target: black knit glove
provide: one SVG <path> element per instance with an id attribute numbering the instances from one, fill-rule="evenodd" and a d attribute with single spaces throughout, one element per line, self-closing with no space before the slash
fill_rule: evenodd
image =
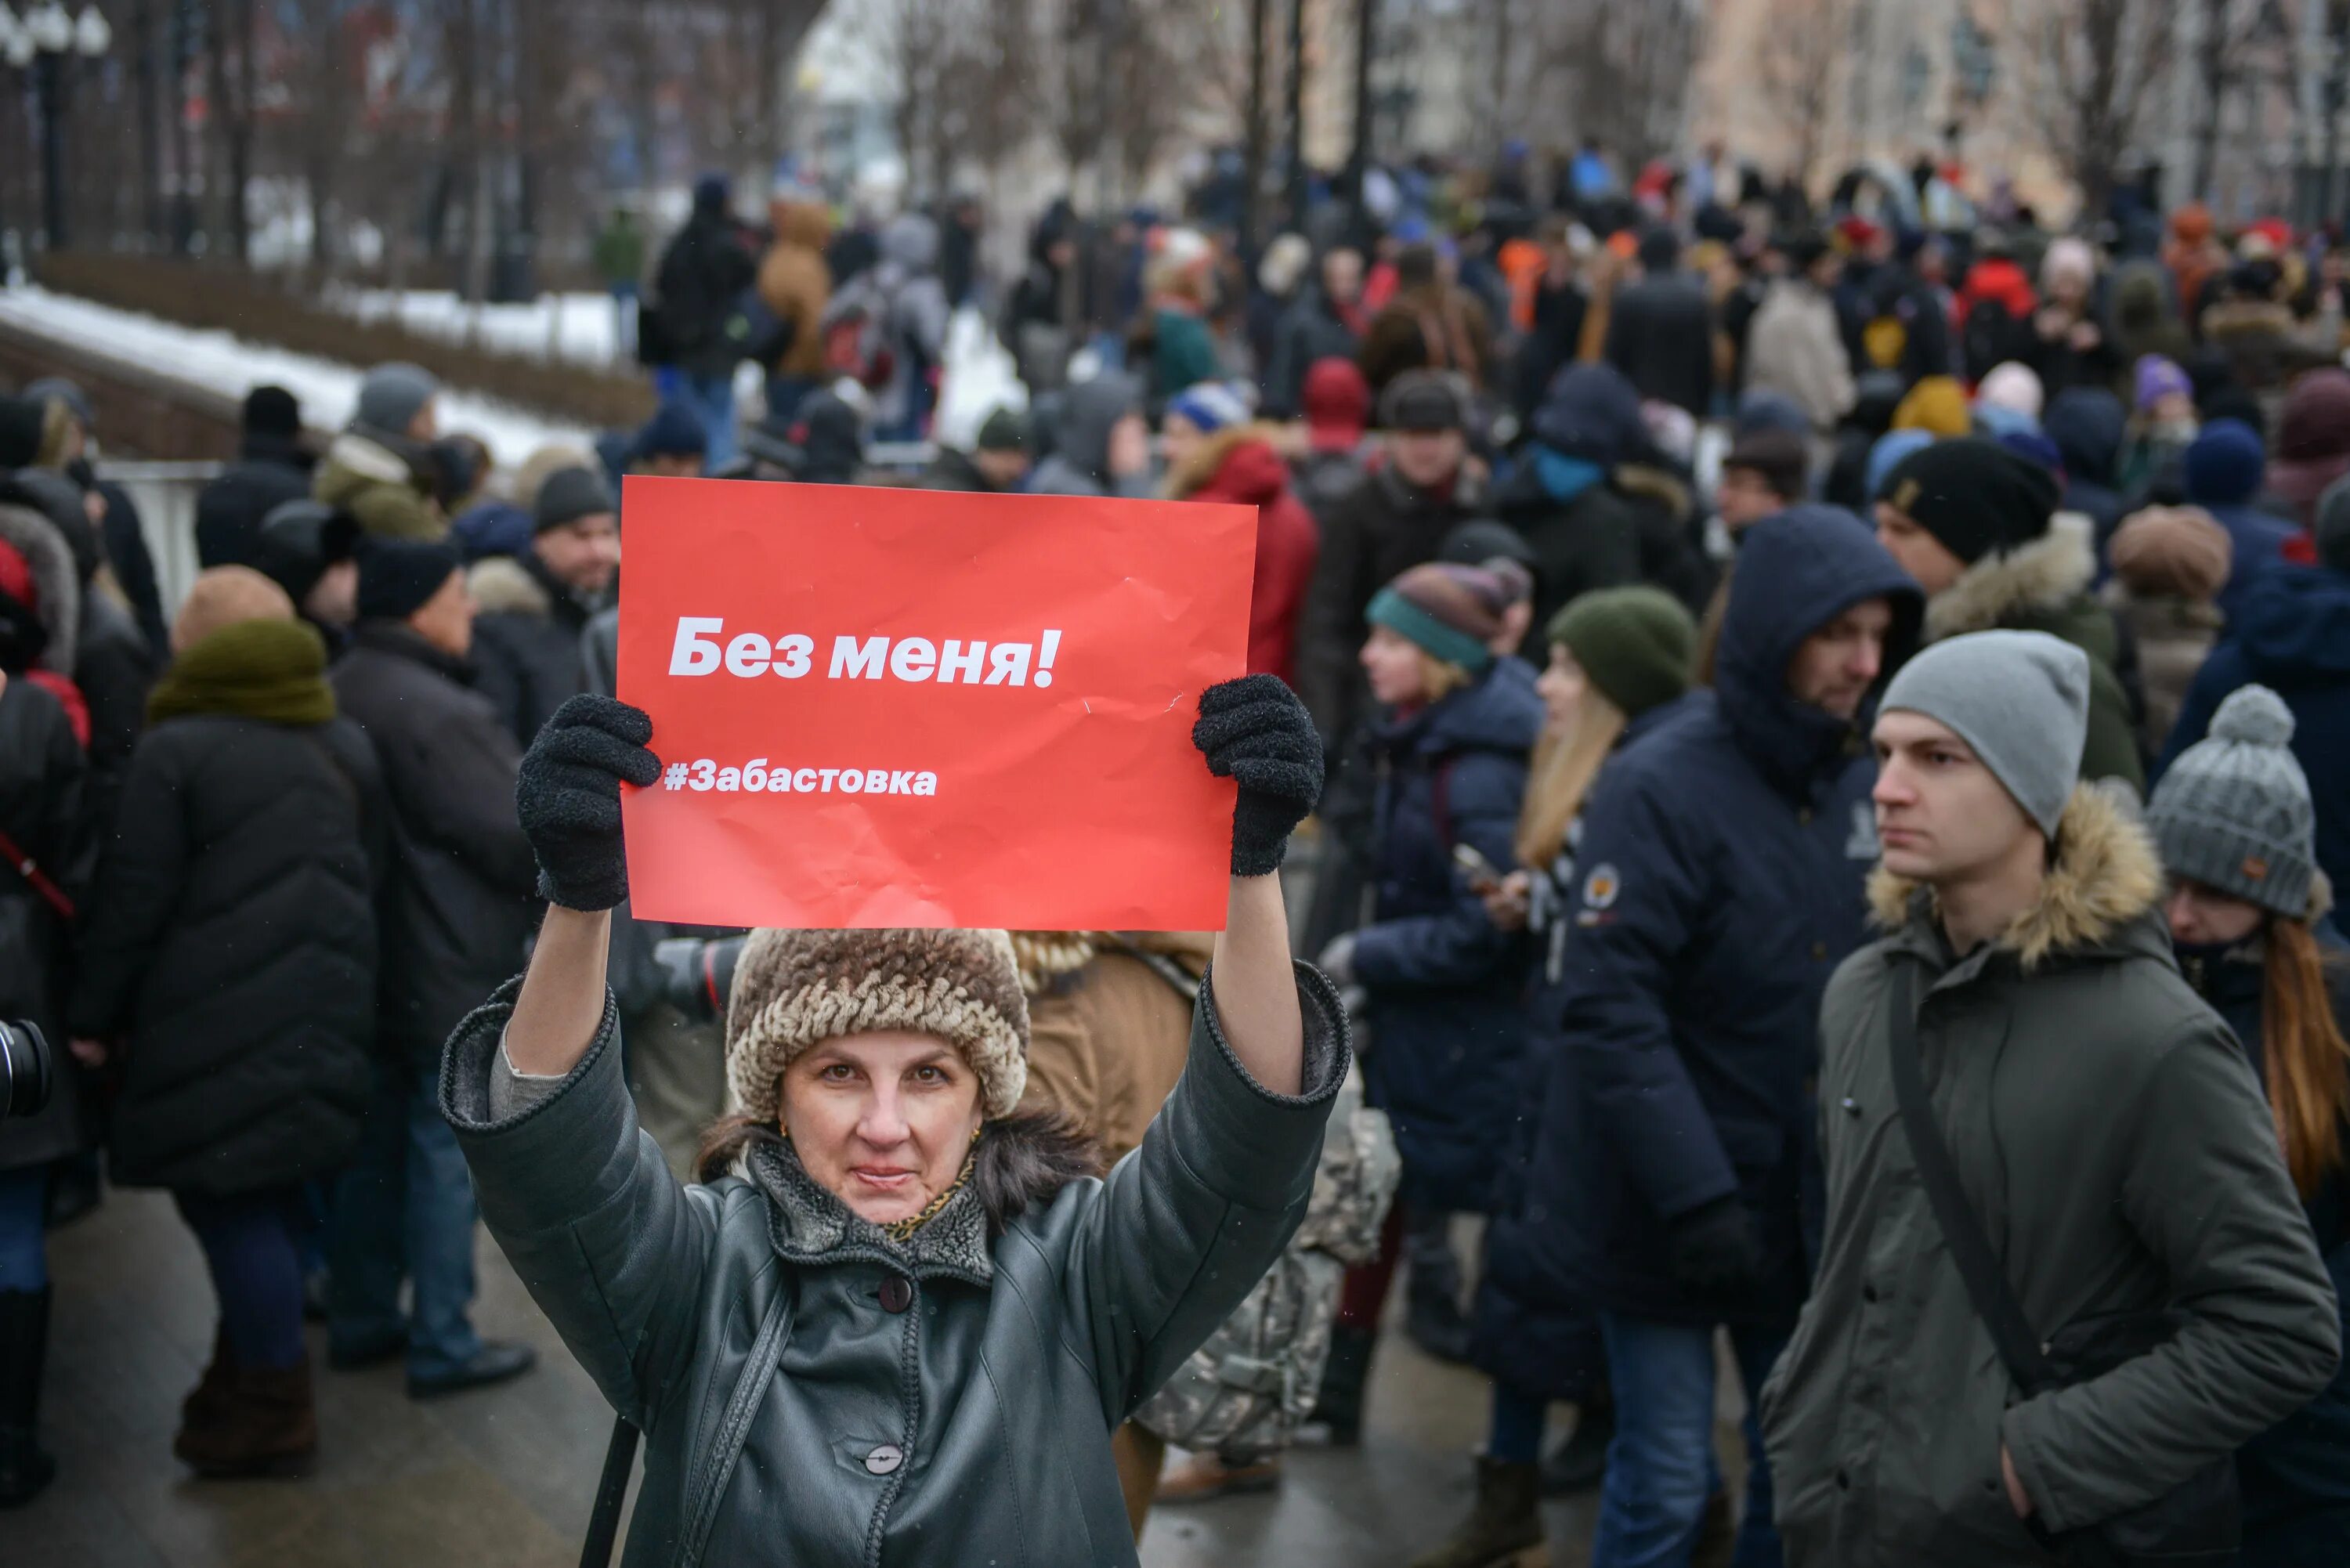
<path id="1" fill-rule="evenodd" d="M 660 778 L 660 763 L 646 746 L 652 732 L 650 719 L 642 711 L 607 697 L 577 694 L 562 704 L 542 728 L 522 760 L 516 787 L 517 816 L 540 865 L 539 894 L 552 903 L 585 912 L 610 909 L 627 899 L 628 889 L 619 796 L 621 782 L 649 787 Z"/>
<path id="2" fill-rule="evenodd" d="M 1258 674 L 1214 685 L 1202 693 L 1192 738 L 1215 776 L 1233 778 L 1240 786 L 1234 812 L 1232 869 L 1235 877 L 1268 876 L 1282 866 L 1289 835 L 1317 804 L 1323 783 L 1322 748 L 1314 722 L 1303 703 L 1276 676 Z"/>
<path id="3" fill-rule="evenodd" d="M 1689 1293 L 1706 1302 L 1733 1301 L 1746 1295 L 1759 1283 L 1763 1267 L 1754 1222 L 1739 1197 L 1732 1193 L 1671 1219 L 1668 1223 L 1669 1267 L 1674 1282 Z"/>

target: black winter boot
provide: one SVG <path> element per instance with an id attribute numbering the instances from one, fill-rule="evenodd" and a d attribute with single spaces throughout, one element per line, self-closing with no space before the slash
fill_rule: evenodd
<path id="1" fill-rule="evenodd" d="M 55 1460 L 37 1445 L 36 1418 L 45 1361 L 51 1293 L 47 1287 L 36 1292 L 0 1291 L 0 1509 L 25 1505 L 50 1483 L 56 1472 Z"/>
<path id="2" fill-rule="evenodd" d="M 1613 1401 L 1604 1385 L 1579 1407 L 1576 1424 L 1570 1437 L 1550 1454 L 1542 1466 L 1543 1495 L 1547 1498 L 1564 1498 L 1596 1490 L 1604 1480 L 1607 1449 L 1615 1431 Z"/>
<path id="3" fill-rule="evenodd" d="M 1480 1455 L 1478 1459 L 1476 1501 L 1471 1514 L 1444 1543 L 1414 1559 L 1409 1568 L 1499 1568 L 1506 1563 L 1518 1568 L 1539 1568 L 1546 1560 L 1539 1506 L 1540 1477 L 1537 1464 L 1504 1461 Z"/>
<path id="4" fill-rule="evenodd" d="M 1321 1381 L 1317 1402 L 1306 1420 L 1326 1427 L 1331 1447 L 1353 1447 L 1358 1444 L 1367 1379 L 1376 1341 L 1375 1333 L 1341 1323 L 1333 1325 L 1331 1345 Z"/>

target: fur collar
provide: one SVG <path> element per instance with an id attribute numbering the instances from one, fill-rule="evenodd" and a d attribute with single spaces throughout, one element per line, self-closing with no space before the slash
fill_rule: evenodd
<path id="1" fill-rule="evenodd" d="M 79 646 L 82 594 L 71 547 L 47 515 L 25 504 L 0 504 L 0 541 L 15 547 L 26 560 L 37 605 L 35 614 L 47 638 L 36 667 L 69 675 L 75 665 Z"/>
<path id="2" fill-rule="evenodd" d="M 1261 421 L 1232 425 L 1208 436 L 1186 462 L 1170 468 L 1161 492 L 1169 499 L 1186 499 L 1213 481 L 1232 452 L 1251 441 L 1265 442 L 1277 453 L 1293 439 L 1285 427 Z"/>
<path id="3" fill-rule="evenodd" d="M 2016 549 L 1986 556 L 1969 566 L 1955 583 L 1928 601 L 1923 630 L 1928 642 L 1994 628 L 2016 609 L 2062 607 L 2085 590 L 2095 574 L 2092 522 L 2081 513 L 2056 513 L 2045 535 Z"/>
<path id="4" fill-rule="evenodd" d="M 381 439 L 351 429 L 334 437 L 324 460 L 328 466 L 343 469 L 359 477 L 380 483 L 412 485 L 416 479 L 410 461 Z"/>
<path id="5" fill-rule="evenodd" d="M 855 1214 L 807 1173 L 787 1141 L 770 1139 L 754 1144 L 743 1163 L 746 1176 L 768 1199 L 771 1238 L 778 1254 L 788 1262 L 802 1265 L 868 1261 L 911 1273 L 915 1278 L 951 1277 L 985 1288 L 993 1278 L 987 1218 L 975 1185 L 968 1181 L 903 1244 Z"/>
<path id="6" fill-rule="evenodd" d="M 1654 500 L 1663 504 L 1677 521 L 1687 518 L 1693 508 L 1690 487 L 1678 476 L 1662 467 L 1641 464 L 1621 464 L 1614 471 L 1613 479 L 1616 489 L 1627 496 Z"/>
<path id="7" fill-rule="evenodd" d="M 493 556 L 476 562 L 467 573 L 467 585 L 482 613 L 511 613 L 543 618 L 552 615 L 553 600 L 545 587 L 521 562 L 510 556 Z"/>
<path id="8" fill-rule="evenodd" d="M 2154 846 L 2144 828 L 2101 788 L 2077 784 L 2060 820 L 2055 857 L 2036 903 L 2018 915 L 1994 946 L 2015 953 L 2023 971 L 2030 972 L 2053 955 L 2081 950 L 2108 940 L 2125 925 L 2154 909 L 2162 891 L 2163 877 Z M 1932 894 L 1917 883 L 1889 872 L 1880 864 L 1870 875 L 1867 889 L 1872 914 L 1879 925 L 1897 930 L 1915 919 L 1932 918 Z"/>
<path id="9" fill-rule="evenodd" d="M 1157 967 L 1160 960 L 1188 975 L 1194 989 L 1205 971 L 1212 947 L 1212 934 L 1179 932 L 1014 931 L 1009 933 L 1024 992 L 1032 1001 L 1063 991 L 1097 958 L 1105 953 L 1125 953 Z"/>

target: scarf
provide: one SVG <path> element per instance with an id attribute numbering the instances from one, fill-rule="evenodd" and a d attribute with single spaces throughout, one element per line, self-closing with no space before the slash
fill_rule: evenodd
<path id="1" fill-rule="evenodd" d="M 151 724 L 182 715 L 225 714 L 286 725 L 317 726 L 331 722 L 337 712 L 333 692 L 325 679 L 325 644 L 316 629 L 298 621 L 251 620 L 232 624 L 203 639 L 179 656 L 148 697 L 148 717 Z"/>

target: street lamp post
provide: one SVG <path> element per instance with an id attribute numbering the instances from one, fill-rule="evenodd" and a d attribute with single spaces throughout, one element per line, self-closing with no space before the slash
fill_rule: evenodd
<path id="1" fill-rule="evenodd" d="M 59 0 L 40 0 L 19 19 L 0 5 L 0 52 L 11 67 L 31 71 L 37 103 L 42 147 L 43 227 L 47 249 L 62 249 L 68 241 L 62 123 L 67 86 L 66 62 L 73 55 L 93 59 L 107 54 L 111 43 L 111 28 L 95 4 L 86 5 L 77 19 Z"/>

